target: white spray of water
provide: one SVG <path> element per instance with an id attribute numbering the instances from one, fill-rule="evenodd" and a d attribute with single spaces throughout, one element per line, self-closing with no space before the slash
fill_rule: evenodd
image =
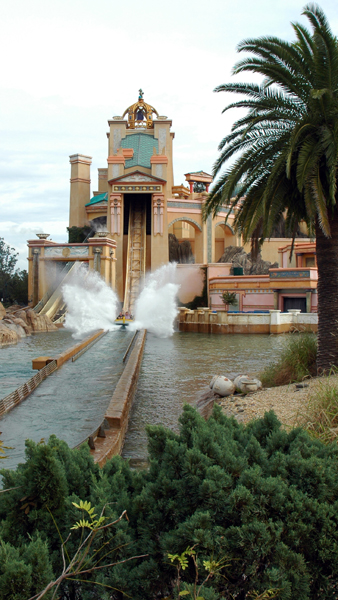
<path id="1" fill-rule="evenodd" d="M 135 321 L 133 324 L 133 329 L 138 329 L 145 328 L 159 337 L 168 337 L 172 335 L 174 331 L 174 321 L 177 315 L 177 308 L 176 299 L 180 285 L 177 282 L 176 265 L 174 262 L 163 266 L 147 277 L 145 285 L 135 305 Z"/>
<path id="2" fill-rule="evenodd" d="M 109 287 L 105 283 L 95 271 L 89 271 L 82 265 L 80 265 L 67 283 L 62 287 L 62 293 L 67 306 L 67 312 L 65 322 L 65 327 L 73 332 L 73 337 L 79 338 L 91 331 L 98 329 L 110 330 L 115 328 L 114 321 L 118 312 L 118 298 L 115 292 Z"/>

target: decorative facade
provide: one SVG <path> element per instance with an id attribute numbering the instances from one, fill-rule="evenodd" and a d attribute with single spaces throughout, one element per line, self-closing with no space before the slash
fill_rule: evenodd
<path id="1" fill-rule="evenodd" d="M 71 155 L 69 227 L 91 229 L 84 244 L 56 244 L 45 239 L 29 241 L 29 293 L 33 305 L 48 291 L 47 264 L 57 272 L 57 262 L 81 261 L 98 271 L 108 284 L 115 288 L 120 299 L 129 309 L 145 272 L 154 271 L 174 257 L 170 256 L 168 238 L 183 259 L 178 261 L 193 264 L 195 274 L 197 264 L 208 268 L 209 305 L 217 310 L 225 308 L 220 299 L 222 290 L 239 289 L 239 307 L 261 305 L 265 308 L 278 308 L 281 300 L 276 301 L 277 279 L 285 283 L 294 277 L 297 282 L 309 280 L 308 290 L 304 292 L 308 308 L 315 311 L 315 303 L 309 303 L 309 293 L 313 291 L 314 277 L 299 274 L 297 268 L 315 266 L 309 259 L 314 260 L 315 253 L 305 248 L 309 255 L 304 263 L 298 258 L 291 262 L 280 246 L 287 245 L 288 239 L 274 239 L 263 246 L 263 259 L 278 263 L 287 270 L 296 268 L 296 274 L 280 275 L 271 274 L 268 285 L 266 277 L 252 286 L 253 280 L 231 280 L 230 265 L 218 262 L 227 246 L 241 246 L 241 237 L 235 234 L 233 227 L 234 214 L 230 214 L 226 223 L 226 210 L 221 210 L 215 218 L 210 217 L 204 222 L 202 218 L 203 205 L 213 177 L 202 170 L 185 174 L 187 185 L 174 185 L 173 166 L 173 142 L 175 135 L 171 130 L 172 122 L 165 116 L 161 116 L 154 107 L 146 103 L 140 90 L 137 102 L 128 107 L 121 116 L 116 116 L 109 120 L 107 159 L 107 165 L 98 169 L 98 189 L 91 194 L 91 157 L 79 154 Z M 196 291 L 186 294 L 182 301 L 190 301 Z M 305 246 L 311 240 L 304 240 Z M 189 269 L 188 264 L 181 267 Z"/>

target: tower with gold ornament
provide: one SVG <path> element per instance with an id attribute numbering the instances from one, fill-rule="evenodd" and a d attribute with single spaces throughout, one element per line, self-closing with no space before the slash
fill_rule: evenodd
<path id="1" fill-rule="evenodd" d="M 85 207 L 87 221 L 98 222 L 106 215 L 106 227 L 110 235 L 116 242 L 116 290 L 125 307 L 131 309 L 137 292 L 146 272 L 155 270 L 168 261 L 167 206 L 167 198 L 171 193 L 173 182 L 172 141 L 175 135 L 170 131 L 172 123 L 167 117 L 159 115 L 156 109 L 144 101 L 142 89 L 140 90 L 137 102 L 128 107 L 121 116 L 116 116 L 109 120 L 107 168 L 99 169 L 99 189 Z"/>

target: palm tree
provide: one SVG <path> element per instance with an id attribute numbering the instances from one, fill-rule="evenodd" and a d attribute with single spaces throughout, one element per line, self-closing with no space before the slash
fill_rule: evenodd
<path id="1" fill-rule="evenodd" d="M 249 56 L 236 64 L 233 70 L 234 75 L 247 70 L 264 76 L 263 84 L 230 83 L 219 86 L 214 90 L 240 94 L 241 98 L 225 108 L 223 112 L 234 107 L 248 109 L 247 115 L 235 121 L 230 134 L 220 142 L 221 153 L 214 166 L 214 175 L 218 174 L 229 158 L 237 155 L 235 162 L 221 175 L 205 204 L 204 217 L 211 213 L 216 214 L 222 205 L 235 210 L 235 226 L 242 234 L 245 241 L 252 240 L 253 249 L 257 249 L 271 234 L 277 223 L 286 213 L 286 227 L 294 240 L 300 221 L 306 221 L 310 236 L 315 235 L 318 270 L 318 345 L 317 369 L 323 372 L 338 364 L 338 210 L 337 206 L 338 142 L 338 41 L 331 31 L 325 15 L 317 5 L 308 4 L 303 11 L 312 26 L 310 31 L 298 23 L 292 24 L 297 40 L 291 43 L 272 37 L 245 40 L 238 45 L 238 52 L 250 52 Z"/>

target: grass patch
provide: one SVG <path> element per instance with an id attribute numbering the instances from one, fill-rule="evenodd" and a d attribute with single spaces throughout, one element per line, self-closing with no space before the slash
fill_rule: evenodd
<path id="1" fill-rule="evenodd" d="M 311 435 L 319 439 L 324 443 L 338 442 L 338 382 L 332 383 L 332 377 L 329 377 L 324 380 L 320 381 L 310 396 L 308 404 L 301 414 L 299 414 L 297 420 L 298 424 L 308 431 Z"/>
<path id="2" fill-rule="evenodd" d="M 260 375 L 260 379 L 264 387 L 273 387 L 301 381 L 307 377 L 311 377 L 316 375 L 317 339 L 316 335 L 312 333 L 293 333 L 290 337 L 278 361 L 269 364 Z"/>

